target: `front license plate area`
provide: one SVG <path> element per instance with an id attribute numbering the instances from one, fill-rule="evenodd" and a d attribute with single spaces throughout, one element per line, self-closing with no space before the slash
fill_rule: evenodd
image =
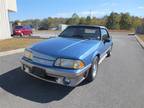
<path id="1" fill-rule="evenodd" d="M 37 76 L 42 77 L 43 77 L 43 78 L 47 76 L 46 73 L 45 69 L 42 69 L 37 67 L 33 67 L 31 73 Z"/>

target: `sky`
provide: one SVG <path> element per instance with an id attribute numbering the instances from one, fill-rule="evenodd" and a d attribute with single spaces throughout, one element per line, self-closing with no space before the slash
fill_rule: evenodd
<path id="1" fill-rule="evenodd" d="M 49 17 L 71 17 L 73 13 L 77 13 L 80 16 L 85 16 L 83 17 L 90 15 L 100 18 L 106 15 L 109 15 L 112 11 L 115 12 L 121 13 L 122 12 L 128 12 L 132 15 L 142 17 L 144 17 L 144 0 L 17 0 L 17 9 L 18 9 L 16 13 L 11 13 L 9 14 L 11 22 L 12 21 L 17 20 L 36 19 L 38 18 L 41 19 Z"/>

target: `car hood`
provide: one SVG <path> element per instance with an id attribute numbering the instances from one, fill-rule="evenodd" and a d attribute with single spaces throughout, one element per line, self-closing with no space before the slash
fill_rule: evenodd
<path id="1" fill-rule="evenodd" d="M 59 57 L 70 58 L 79 58 L 83 55 L 88 53 L 86 52 L 94 51 L 100 43 L 98 40 L 92 40 L 84 39 L 86 40 L 71 38 L 66 38 L 58 37 L 56 38 L 52 38 L 47 40 L 34 45 L 31 48 L 31 50 L 39 53 L 51 56 Z"/>

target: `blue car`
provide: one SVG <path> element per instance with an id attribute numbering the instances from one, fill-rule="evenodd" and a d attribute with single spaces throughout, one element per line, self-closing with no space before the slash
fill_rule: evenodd
<path id="1" fill-rule="evenodd" d="M 50 82 L 57 83 L 62 85 L 74 87 L 81 83 L 82 81 L 86 80 L 90 82 L 94 80 L 96 77 L 98 70 L 98 65 L 107 57 L 111 56 L 111 53 L 113 44 L 112 39 L 109 34 L 107 28 L 100 26 L 90 26 L 80 25 L 76 25 L 74 26 L 68 26 L 59 36 L 55 38 L 51 38 L 45 41 L 36 44 L 31 46 L 31 47 L 25 49 L 24 55 L 21 60 L 21 69 L 30 75 L 39 79 Z"/>

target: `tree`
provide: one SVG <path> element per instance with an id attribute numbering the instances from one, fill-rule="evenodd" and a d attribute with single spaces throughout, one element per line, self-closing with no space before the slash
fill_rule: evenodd
<path id="1" fill-rule="evenodd" d="M 112 12 L 108 18 L 107 17 L 106 27 L 110 29 L 119 29 L 120 27 L 119 23 L 120 21 L 120 15 L 117 13 Z"/>
<path id="2" fill-rule="evenodd" d="M 47 21 L 48 21 L 48 28 L 53 27 L 55 27 L 55 22 L 54 24 L 55 19 L 50 17 L 49 17 Z"/>
<path id="3" fill-rule="evenodd" d="M 135 29 L 139 26 L 141 26 L 142 22 L 142 19 L 138 17 L 134 17 L 134 16 L 131 18 L 132 22 L 132 28 Z"/>
<path id="4" fill-rule="evenodd" d="M 18 25 L 20 25 L 18 24 L 22 22 L 19 20 L 15 20 L 17 21 L 14 21 L 13 25 L 16 25 L 14 26 Z"/>
<path id="5" fill-rule="evenodd" d="M 48 29 L 49 26 L 48 19 L 43 19 L 40 24 L 40 29 Z"/>
<path id="6" fill-rule="evenodd" d="M 80 18 L 79 20 L 79 16 L 75 13 L 74 13 L 71 18 L 68 19 L 66 23 L 66 24 L 70 25 L 74 25 L 79 24 Z"/>
<path id="7" fill-rule="evenodd" d="M 89 25 L 91 25 L 91 17 L 89 16 L 87 16 L 86 20 L 86 24 Z"/>
<path id="8" fill-rule="evenodd" d="M 121 13 L 120 27 L 120 29 L 124 29 L 128 30 L 131 29 L 132 25 L 131 15 L 130 17 L 129 13 Z"/>
<path id="9" fill-rule="evenodd" d="M 31 21 L 32 23 L 32 27 L 37 30 L 39 28 L 40 24 L 40 20 L 39 19 L 35 19 Z"/>
<path id="10" fill-rule="evenodd" d="M 80 18 L 79 17 L 75 12 L 72 16 L 73 20 L 74 19 Z"/>
<path id="11" fill-rule="evenodd" d="M 94 18 L 91 18 L 90 25 L 98 25 L 98 21 L 96 17 L 92 17 Z"/>
<path id="12" fill-rule="evenodd" d="M 142 18 L 142 25 L 144 25 L 144 18 Z"/>
<path id="13" fill-rule="evenodd" d="M 86 24 L 86 19 L 83 17 L 81 17 L 79 21 L 79 24 L 84 24 L 82 25 Z"/>
<path id="14" fill-rule="evenodd" d="M 108 16 L 104 16 L 103 18 L 89 17 L 91 16 L 84 17 L 80 17 L 75 13 L 73 14 L 71 18 L 54 18 L 50 17 L 43 19 L 39 20 L 41 19 L 32 19 L 21 21 L 13 21 L 13 27 L 17 25 L 21 25 L 19 24 L 25 25 L 29 25 L 36 29 L 40 28 L 43 29 L 47 29 L 51 27 L 58 27 L 60 23 L 61 24 L 75 25 L 79 24 L 92 25 L 98 25 L 107 26 L 107 28 L 112 29 L 135 29 L 140 26 L 143 25 L 144 25 L 144 17 L 143 19 L 139 17 L 131 16 L 127 13 L 122 13 L 120 14 L 113 12 Z"/>

